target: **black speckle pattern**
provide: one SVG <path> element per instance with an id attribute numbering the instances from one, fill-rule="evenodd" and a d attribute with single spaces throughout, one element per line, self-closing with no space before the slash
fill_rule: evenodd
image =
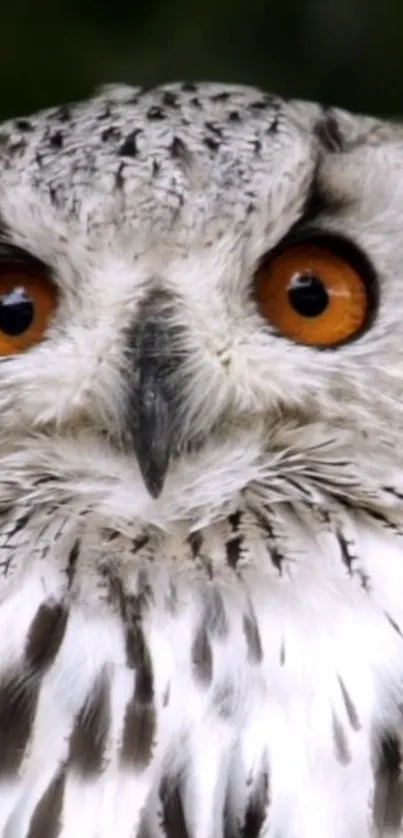
<path id="1" fill-rule="evenodd" d="M 162 120 L 166 119 L 166 115 L 163 109 L 157 105 L 153 105 L 148 110 L 146 115 L 148 120 Z"/>
<path id="2" fill-rule="evenodd" d="M 210 136 L 206 135 L 207 136 L 203 137 L 203 142 L 208 149 L 212 152 L 216 152 L 219 148 L 219 143 L 217 140 Z"/>
<path id="3" fill-rule="evenodd" d="M 115 185 L 118 190 L 123 190 L 125 183 L 124 173 L 125 169 L 125 165 L 122 161 L 118 167 L 116 171 L 115 180 Z"/>
<path id="4" fill-rule="evenodd" d="M 167 90 L 162 93 L 162 106 L 169 108 L 177 108 L 179 107 L 177 94 L 172 91 Z"/>
<path id="5" fill-rule="evenodd" d="M 102 142 L 107 143 L 112 140 L 119 140 L 121 137 L 121 132 L 114 126 L 110 126 L 106 128 L 101 132 L 101 138 Z M 123 153 L 122 151 L 119 153 Z"/>
<path id="6" fill-rule="evenodd" d="M 63 146 L 64 140 L 63 133 L 60 129 L 50 136 L 49 142 L 52 147 L 57 149 L 61 149 Z"/>
<path id="7" fill-rule="evenodd" d="M 21 118 L 22 119 L 17 119 L 15 123 L 15 127 L 20 131 L 25 132 L 32 132 L 34 129 L 33 125 L 31 121 L 27 119 Z"/>
<path id="8" fill-rule="evenodd" d="M 191 154 L 185 142 L 178 136 L 174 136 L 170 149 L 171 157 L 174 159 L 181 160 L 186 163 L 190 165 L 191 159 Z"/>
<path id="9" fill-rule="evenodd" d="M 115 239 L 129 235 L 134 242 L 154 238 L 176 245 L 181 240 L 210 248 L 229 229 L 237 235 L 252 226 L 258 214 L 268 215 L 273 166 L 290 182 L 301 176 L 301 189 L 308 191 L 320 149 L 336 154 L 348 144 L 348 127 L 343 112 L 317 105 L 301 107 L 301 103 L 285 100 L 253 88 L 221 84 L 188 82 L 152 88 L 110 87 L 87 101 L 51 108 L 38 114 L 4 123 L 1 129 L 0 174 L 3 186 L 7 189 L 7 171 L 31 190 L 29 206 L 35 214 L 39 206 L 50 205 L 49 232 L 55 229 L 55 218 L 66 225 L 66 240 L 75 234 L 69 225 L 86 218 L 85 228 L 89 248 L 97 246 L 106 228 Z M 289 154 L 290 143 L 306 149 L 306 175 L 299 174 L 299 158 Z"/>
<path id="10" fill-rule="evenodd" d="M 139 130 L 131 132 L 125 139 L 119 150 L 119 155 L 124 156 L 135 157 L 137 153 L 137 148 L 136 139 L 139 132 L 140 134 L 140 128 Z"/>

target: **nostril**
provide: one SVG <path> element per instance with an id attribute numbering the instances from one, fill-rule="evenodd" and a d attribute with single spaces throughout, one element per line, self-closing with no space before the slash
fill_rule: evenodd
<path id="1" fill-rule="evenodd" d="M 220 363 L 224 370 L 228 371 L 231 365 L 231 356 L 229 352 L 225 351 L 219 355 L 219 359 Z"/>

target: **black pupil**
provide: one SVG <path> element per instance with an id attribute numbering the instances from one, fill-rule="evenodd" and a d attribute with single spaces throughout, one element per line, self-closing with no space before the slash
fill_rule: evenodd
<path id="1" fill-rule="evenodd" d="M 26 331 L 32 323 L 34 316 L 34 305 L 31 299 L 23 287 L 18 286 L 10 291 L 0 296 L 0 331 L 12 337 L 20 335 Z"/>
<path id="2" fill-rule="evenodd" d="M 289 284 L 288 293 L 289 302 L 297 313 L 305 317 L 315 317 L 323 313 L 327 306 L 329 301 L 329 295 L 321 280 L 316 276 L 308 272 L 304 272 L 293 276 Z"/>

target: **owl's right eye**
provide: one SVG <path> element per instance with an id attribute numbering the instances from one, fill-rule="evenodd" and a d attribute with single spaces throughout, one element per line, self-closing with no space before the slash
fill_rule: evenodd
<path id="1" fill-rule="evenodd" d="M 14 263 L 0 262 L 0 357 L 8 356 L 19 353 L 40 342 L 44 335 L 57 302 L 57 292 L 54 285 L 47 276 L 44 268 L 36 265 L 26 265 L 20 262 Z"/>
<path id="2" fill-rule="evenodd" d="M 359 336 L 365 330 L 374 311 L 376 288 L 371 267 L 362 254 L 350 243 L 335 235 L 315 234 L 287 244 L 259 268 L 255 276 L 255 290 L 258 307 L 261 314 L 274 328 L 279 335 L 304 345 L 319 348 L 335 348 Z"/>

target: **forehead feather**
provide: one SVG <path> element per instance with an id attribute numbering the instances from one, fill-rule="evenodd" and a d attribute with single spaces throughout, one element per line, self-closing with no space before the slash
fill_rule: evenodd
<path id="1" fill-rule="evenodd" d="M 371 119 L 355 116 L 310 103 L 285 100 L 253 88 L 225 84 L 168 84 L 149 90 L 127 86 L 109 87 L 87 101 L 55 108 L 5 123 L 0 128 L 0 215 L 12 240 L 45 260 L 56 261 L 64 251 L 69 258 L 75 248 L 99 254 L 106 251 L 133 258 L 168 248 L 169 256 L 215 245 L 223 236 L 234 243 L 241 238 L 249 240 L 253 258 L 258 257 L 298 218 L 319 160 L 356 145 L 378 143 L 397 129 Z M 342 170 L 336 172 L 336 193 Z"/>
<path id="2" fill-rule="evenodd" d="M 305 129 L 320 115 L 320 108 L 309 106 L 302 117 L 299 108 L 254 89 L 205 85 L 171 85 L 148 91 L 130 87 L 110 88 L 87 102 L 47 110 L 27 119 L 18 119 L 4 124 L 0 130 L 0 209 L 11 227 L 16 205 L 23 202 L 37 217 L 46 212 L 54 227 L 66 221 L 82 235 L 83 231 L 95 237 L 100 229 L 104 238 L 115 235 L 116 229 L 148 235 L 153 231 L 162 234 L 173 228 L 188 237 L 190 229 L 200 239 L 218 238 L 220 227 L 243 228 L 249 216 L 270 200 L 270 190 L 285 182 L 309 176 L 313 160 L 312 134 Z"/>

